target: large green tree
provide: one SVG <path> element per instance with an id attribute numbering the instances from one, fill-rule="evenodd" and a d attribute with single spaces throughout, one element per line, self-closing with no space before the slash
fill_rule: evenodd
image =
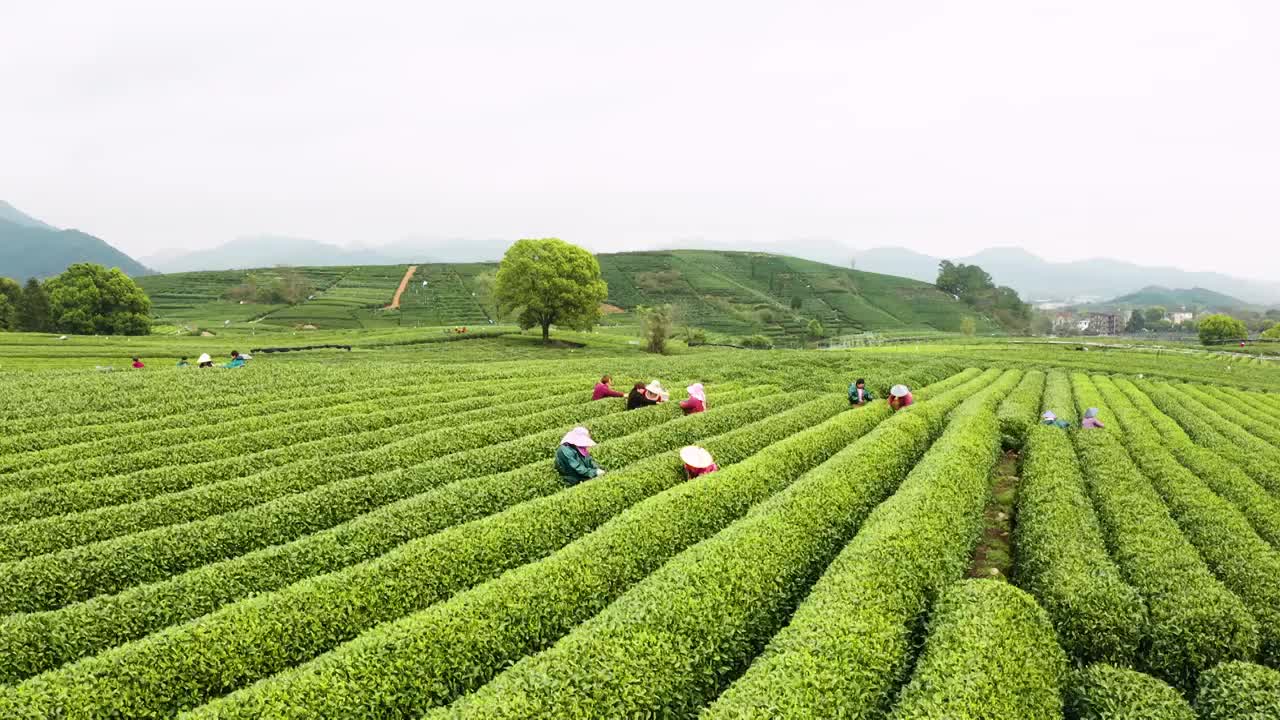
<path id="1" fill-rule="evenodd" d="M 1247 338 L 1248 330 L 1244 323 L 1237 319 L 1223 314 L 1216 314 L 1202 318 L 1199 322 L 1198 330 L 1201 342 L 1206 345 L 1235 340 L 1241 340 Z"/>
<path id="2" fill-rule="evenodd" d="M 585 250 L 555 238 L 519 240 L 509 248 L 499 266 L 496 281 L 496 296 L 500 312 L 511 311 L 521 328 L 541 327 L 544 341 L 549 341 L 549 332 L 552 325 L 581 330 L 590 329 L 600 317 L 600 305 L 607 299 L 607 284 L 602 280 L 599 262 Z"/>
<path id="3" fill-rule="evenodd" d="M 994 289 L 995 285 L 990 275 L 978 265 L 955 264 L 944 259 L 939 266 L 939 274 L 935 285 L 941 289 L 963 299 L 980 291 Z"/>
<path id="4" fill-rule="evenodd" d="M 52 330 L 50 315 L 50 300 L 47 291 L 41 283 L 34 278 L 29 278 L 23 289 L 18 306 L 18 323 L 21 330 L 32 332 L 46 332 Z"/>
<path id="5" fill-rule="evenodd" d="M 939 289 L 952 294 L 981 313 L 995 318 L 1003 327 L 1013 332 L 1029 332 L 1033 313 L 1031 306 L 1023 302 L 1012 288 L 1005 286 L 996 286 L 990 274 L 977 265 L 956 264 L 945 260 L 940 262 L 936 285 Z"/>
<path id="6" fill-rule="evenodd" d="M 55 330 L 75 334 L 98 334 L 143 335 L 151 331 L 151 301 L 136 283 L 118 268 L 108 269 L 100 265 L 79 262 L 70 266 L 60 275 L 47 281 L 46 286 L 49 294 L 51 322 Z"/>
<path id="7" fill-rule="evenodd" d="M 9 278 L 0 277 L 0 330 L 6 330 L 10 331 L 18 329 L 18 306 L 21 298 L 22 288 L 17 282 Z"/>

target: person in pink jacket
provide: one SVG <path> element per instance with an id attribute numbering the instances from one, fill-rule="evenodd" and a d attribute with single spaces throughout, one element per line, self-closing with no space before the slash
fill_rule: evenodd
<path id="1" fill-rule="evenodd" d="M 708 450 L 698 446 L 685 446 L 679 453 L 687 479 L 692 479 L 715 471 L 719 469 Z"/>
<path id="2" fill-rule="evenodd" d="M 686 388 L 689 396 L 686 400 L 679 403 L 679 407 L 683 410 L 686 415 L 704 412 L 706 409 L 706 399 L 704 387 L 701 383 L 696 383 Z"/>
<path id="3" fill-rule="evenodd" d="M 614 390 L 611 386 L 611 376 L 606 375 L 601 378 L 600 382 L 595 385 L 592 397 L 593 401 L 611 397 L 624 397 L 623 393 Z"/>

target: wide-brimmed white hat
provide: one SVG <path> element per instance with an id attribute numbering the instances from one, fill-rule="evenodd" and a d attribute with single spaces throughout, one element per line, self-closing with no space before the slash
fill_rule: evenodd
<path id="1" fill-rule="evenodd" d="M 680 458 L 683 463 L 688 466 L 695 469 L 702 469 L 708 467 L 714 463 L 712 456 L 706 449 L 698 446 L 686 446 L 679 451 Z"/>
<path id="2" fill-rule="evenodd" d="M 1096 418 L 1099 413 L 1099 409 L 1095 407 L 1092 407 L 1087 409 L 1084 415 L 1085 418 Z"/>
<path id="3" fill-rule="evenodd" d="M 704 387 L 701 383 L 696 383 L 688 386 L 687 391 L 689 396 L 705 403 L 706 399 Z"/>
<path id="4" fill-rule="evenodd" d="M 645 386 L 644 390 L 647 394 L 656 395 L 663 400 L 667 400 L 669 397 L 669 393 L 662 386 L 658 380 L 654 380 Z"/>
<path id="5" fill-rule="evenodd" d="M 1051 411 L 1045 411 L 1042 415 L 1042 419 L 1047 421 L 1051 421 L 1056 420 L 1056 414 Z"/>
<path id="6" fill-rule="evenodd" d="M 891 395 L 899 398 L 906 397 L 910 392 L 908 387 L 901 384 L 893 386 L 890 390 Z"/>
<path id="7" fill-rule="evenodd" d="M 579 447 L 592 447 L 597 444 L 590 436 L 589 431 L 584 427 L 576 427 L 567 433 L 561 440 L 561 444 L 567 444 Z"/>
<path id="8" fill-rule="evenodd" d="M 211 358 L 209 354 L 203 352 L 198 359 L 198 363 L 211 362 Z"/>

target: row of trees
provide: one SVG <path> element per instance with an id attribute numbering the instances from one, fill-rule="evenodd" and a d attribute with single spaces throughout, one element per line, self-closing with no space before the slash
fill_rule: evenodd
<path id="1" fill-rule="evenodd" d="M 78 263 L 70 266 L 61 274 L 42 283 L 32 277 L 22 286 L 12 279 L 0 278 L 0 330 L 84 334 L 135 335 L 149 334 L 151 327 L 151 302 L 139 286 L 121 270 L 90 263 Z"/>
<path id="2" fill-rule="evenodd" d="M 1127 322 L 1125 330 L 1129 333 L 1139 333 L 1145 330 L 1166 332 L 1177 329 L 1187 332 L 1195 332 L 1198 324 L 1193 320 L 1174 325 L 1167 317 L 1167 309 L 1162 306 L 1153 306 L 1145 309 L 1135 309 Z"/>
<path id="3" fill-rule="evenodd" d="M 29 279 L 24 287 L 10 278 L 0 278 L 0 330 L 14 331 L 47 332 L 52 330 L 50 301 L 48 293 L 43 286 L 34 278 Z"/>

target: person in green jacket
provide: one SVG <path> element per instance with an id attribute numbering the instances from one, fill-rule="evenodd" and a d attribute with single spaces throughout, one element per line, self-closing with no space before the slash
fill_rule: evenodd
<path id="1" fill-rule="evenodd" d="M 1041 423 L 1043 425 L 1056 427 L 1062 429 L 1066 429 L 1070 427 L 1070 423 L 1057 417 L 1056 414 L 1051 411 L 1046 411 L 1042 414 Z"/>
<path id="2" fill-rule="evenodd" d="M 569 487 L 591 478 L 602 476 L 605 472 L 590 455 L 590 448 L 597 444 L 591 438 L 589 432 L 585 427 L 576 427 L 564 436 L 555 454 L 555 466 L 562 479 Z"/>
<path id="3" fill-rule="evenodd" d="M 848 389 L 848 398 L 851 406 L 861 406 L 875 400 L 874 395 L 865 386 L 865 380 L 862 378 L 858 378 L 855 383 L 850 385 Z"/>

